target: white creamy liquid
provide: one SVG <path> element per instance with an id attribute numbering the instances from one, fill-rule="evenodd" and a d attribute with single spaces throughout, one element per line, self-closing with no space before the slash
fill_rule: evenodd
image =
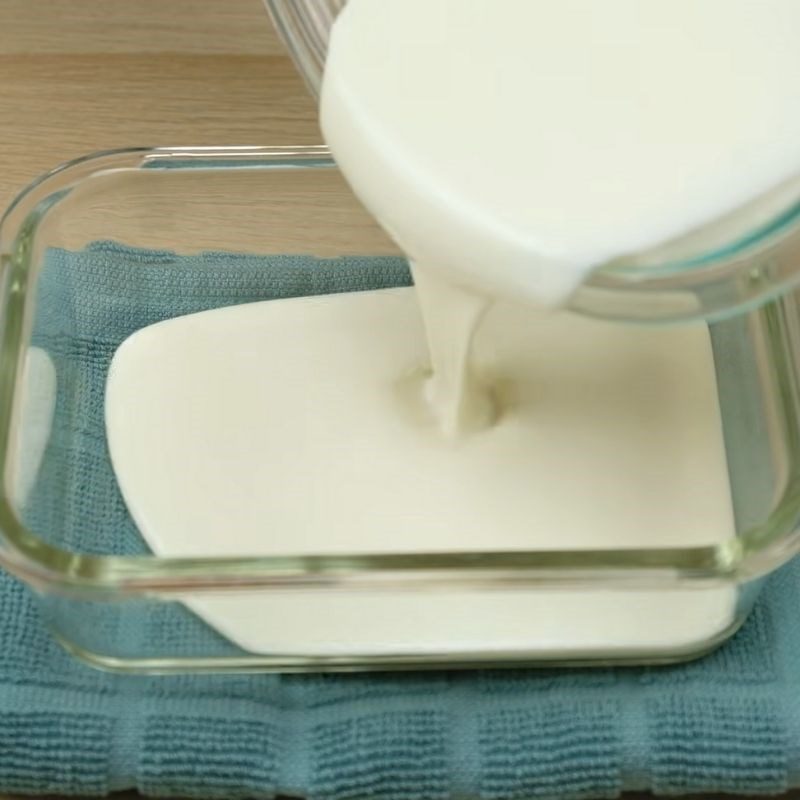
<path id="1" fill-rule="evenodd" d="M 443 434 L 452 436 L 491 418 L 489 393 L 471 382 L 469 347 L 479 317 L 480 295 L 504 294 L 541 307 L 562 305 L 590 271 L 613 259 L 690 237 L 690 247 L 739 237 L 797 197 L 793 179 L 800 170 L 800 55 L 794 32 L 800 30 L 800 3 L 793 0 L 450 0 L 350 0 L 332 30 L 321 101 L 321 123 L 327 143 L 356 193 L 412 259 L 435 371 L 427 393 Z"/>
<path id="2" fill-rule="evenodd" d="M 359 196 L 412 259 L 425 325 L 410 291 L 389 291 L 240 306 L 173 320 L 139 332 L 118 350 L 110 373 L 107 402 L 109 448 L 125 499 L 150 546 L 160 556 L 466 552 L 712 546 L 732 538 L 734 528 L 709 336 L 701 325 L 659 330 L 610 325 L 556 312 L 590 271 L 612 259 L 711 230 L 705 241 L 737 235 L 786 204 L 781 189 L 800 165 L 800 3 L 792 0 L 351 0 L 333 30 L 321 104 L 322 129 L 338 163 Z M 605 591 L 481 591 L 476 588 L 454 592 L 272 593 L 185 599 L 208 622 L 249 651 L 317 654 L 512 653 L 554 658 L 626 655 L 660 657 L 702 647 L 730 628 L 736 616 L 734 589 Z M 488 305 L 495 296 L 517 299 L 519 304 Z"/>
<path id="3" fill-rule="evenodd" d="M 479 290 L 549 306 L 562 304 L 590 270 L 613 258 L 657 246 L 718 220 L 777 188 L 800 172 L 800 4 L 795 0 L 390 0 L 350 0 L 333 26 L 321 98 L 321 123 L 327 143 L 355 192 L 416 263 L 444 271 Z"/>
<path id="4" fill-rule="evenodd" d="M 535 314 L 526 307 L 499 302 L 488 311 L 475 345 L 480 374 L 493 385 L 504 410 L 491 428 L 455 440 L 444 437 L 413 403 L 420 366 L 427 363 L 427 346 L 414 290 L 396 289 L 248 304 L 173 319 L 134 333 L 115 353 L 107 388 L 106 413 L 109 449 L 123 495 L 138 526 L 154 552 L 162 556 L 425 553 L 713 546 L 731 538 L 734 528 L 710 341 L 704 325 L 636 329 L 565 313 Z M 254 652 L 319 654 L 526 653 L 545 658 L 642 654 L 656 657 L 703 645 L 734 623 L 735 590 L 721 587 L 692 592 L 642 587 L 638 591 L 432 590 L 387 591 L 376 586 L 372 592 L 270 592 L 186 598 L 188 605 L 237 644 Z"/>

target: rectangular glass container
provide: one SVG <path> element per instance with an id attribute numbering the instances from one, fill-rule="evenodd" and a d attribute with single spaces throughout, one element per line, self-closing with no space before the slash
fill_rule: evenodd
<path id="1" fill-rule="evenodd" d="M 166 559 L 152 556 L 143 544 L 115 486 L 101 430 L 86 421 L 97 416 L 99 378 L 83 356 L 93 348 L 106 348 L 108 360 L 122 337 L 115 321 L 114 259 L 124 259 L 128 277 L 126 300 L 136 306 L 137 286 L 151 286 L 133 326 L 163 319 L 165 311 L 153 302 L 152 280 L 170 282 L 181 267 L 172 254 L 294 255 L 315 270 L 342 256 L 366 266 L 380 259 L 392 286 L 408 282 L 404 257 L 359 204 L 323 148 L 163 148 L 109 152 L 73 162 L 32 184 L 10 207 L 0 227 L 0 451 L 4 475 L 0 491 L 0 562 L 36 590 L 55 637 L 74 654 L 99 667 L 142 672 L 447 667 L 520 664 L 665 663 L 698 656 L 720 644 L 743 623 L 757 596 L 760 579 L 797 552 L 800 507 L 799 346 L 798 294 L 786 281 L 764 290 L 764 276 L 777 269 L 785 279 L 796 253 L 796 226 L 787 226 L 734 271 L 655 273 L 656 288 L 627 273 L 601 275 L 574 302 L 582 312 L 636 322 L 703 321 L 711 335 L 736 525 L 735 535 L 718 545 L 686 548 L 648 548 L 646 530 L 638 549 L 487 552 L 300 554 L 279 557 Z M 632 606 L 647 615 L 646 595 L 659 592 L 686 618 L 685 633 L 670 643 L 647 641 L 621 647 L 595 626 L 570 646 L 554 645 L 534 624 L 502 638 L 498 623 L 509 608 L 569 607 L 565 624 L 588 628 L 581 612 L 607 607 L 609 618 Z M 279 628 L 297 611 L 323 614 L 336 651 L 309 643 L 296 651 L 251 651 L 222 636 L 193 613 L 211 598 L 227 598 Z M 723 589 L 735 597 L 731 613 L 710 624 L 695 625 L 693 603 Z M 386 630 L 374 641 L 356 634 L 364 604 L 382 608 Z M 422 616 L 434 621 L 423 634 L 407 621 Z M 198 310 L 189 298 L 169 315 Z M 229 302 L 258 301 L 243 288 Z M 743 300 L 724 309 L 720 297 Z"/>

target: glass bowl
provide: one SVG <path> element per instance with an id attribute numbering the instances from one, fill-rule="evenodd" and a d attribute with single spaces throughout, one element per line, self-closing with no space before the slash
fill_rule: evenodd
<path id="1" fill-rule="evenodd" d="M 798 425 L 800 328 L 796 282 L 799 230 L 795 219 L 774 220 L 757 233 L 696 263 L 615 265 L 595 275 L 574 300 L 575 310 L 628 323 L 709 325 L 735 516 L 735 535 L 712 547 L 648 548 L 646 530 L 639 548 L 607 550 L 534 550 L 519 552 L 296 553 L 280 557 L 158 558 L 147 551 L 119 493 L 106 451 L 102 411 L 105 368 L 124 337 L 150 322 L 208 308 L 208 271 L 236 267 L 237 278 L 219 296 L 216 306 L 262 299 L 270 257 L 297 272 L 296 294 L 305 294 L 308 278 L 346 259 L 353 269 L 377 270 L 386 286 L 409 283 L 405 259 L 355 199 L 324 148 L 241 147 L 132 149 L 94 155 L 61 167 L 33 184 L 10 206 L 0 227 L 2 293 L 0 297 L 0 454 L 0 562 L 36 590 L 52 632 L 71 652 L 99 667 L 131 671 L 311 670 L 533 664 L 658 663 L 696 657 L 724 641 L 744 621 L 757 596 L 760 580 L 800 549 L 800 429 Z M 499 638 L 497 621 L 510 606 L 560 603 L 579 626 L 585 609 L 606 609 L 610 626 L 627 607 L 648 614 L 647 599 L 657 596 L 685 620 L 684 635 L 668 645 L 646 642 L 620 647 L 600 634 L 568 647 L 543 639 L 535 620 L 512 641 Z M 309 645 L 296 651 L 253 651 L 221 635 L 192 612 L 212 601 L 234 603 L 279 629 L 297 609 L 324 614 L 336 652 Z M 698 628 L 692 611 L 696 602 L 722 590 L 734 598 L 730 614 Z M 386 635 L 374 643 L 357 634 L 364 603 L 383 609 Z M 425 636 L 406 621 L 421 615 L 432 621 Z"/>

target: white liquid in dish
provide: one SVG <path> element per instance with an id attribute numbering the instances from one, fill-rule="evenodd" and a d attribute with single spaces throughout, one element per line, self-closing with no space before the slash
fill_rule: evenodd
<path id="1" fill-rule="evenodd" d="M 533 314 L 524 306 L 499 303 L 488 312 L 475 344 L 481 373 L 494 387 L 503 412 L 491 428 L 454 441 L 441 436 L 414 404 L 419 366 L 427 361 L 427 347 L 414 290 L 399 289 L 248 304 L 174 319 L 136 332 L 116 352 L 109 377 L 106 410 L 109 449 L 125 500 L 150 547 L 160 556 L 469 552 L 703 546 L 725 542 L 734 530 L 709 333 L 702 325 L 636 330 L 567 313 Z M 187 598 L 187 604 L 237 644 L 253 652 L 318 654 L 527 653 L 543 657 L 645 653 L 655 657 L 702 644 L 728 628 L 734 620 L 735 590 L 716 588 L 702 591 L 437 591 L 322 593 L 265 593 Z"/>
<path id="2" fill-rule="evenodd" d="M 108 442 L 125 499 L 149 543 L 159 555 L 418 552 L 702 546 L 726 541 L 734 530 L 709 338 L 703 327 L 656 330 L 625 328 L 531 308 L 561 306 L 591 270 L 615 258 L 704 232 L 705 242 L 737 236 L 789 202 L 784 188 L 800 165 L 799 4 L 792 0 L 606 0 L 473 0 L 351 0 L 334 27 L 321 104 L 322 126 L 336 159 L 359 196 L 413 260 L 425 326 L 409 292 L 383 292 L 242 306 L 171 321 L 136 334 L 115 356 L 108 388 Z M 311 654 L 518 653 L 545 656 L 668 655 L 701 646 L 729 628 L 735 617 L 734 589 L 691 591 L 435 592 L 187 598 L 188 604 L 246 650 Z M 529 306 L 491 309 L 472 355 L 477 325 L 493 296 L 515 297 Z M 420 386 L 428 351 L 435 373 Z"/>

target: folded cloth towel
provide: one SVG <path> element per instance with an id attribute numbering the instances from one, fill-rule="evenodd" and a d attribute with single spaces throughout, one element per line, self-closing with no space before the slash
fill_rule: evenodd
<path id="1" fill-rule="evenodd" d="M 96 672 L 71 659 L 49 638 L 33 595 L 13 578 L 0 575 L 0 791 L 97 795 L 134 786 L 145 794 L 208 797 L 271 797 L 278 793 L 321 798 L 435 799 L 451 797 L 522 798 L 614 797 L 624 789 L 649 789 L 659 793 L 734 792 L 775 794 L 800 781 L 800 566 L 794 562 L 771 578 L 746 626 L 731 642 L 703 660 L 676 667 L 581 670 L 525 670 L 386 674 L 133 677 Z M 316 261 L 303 257 L 209 254 L 182 256 L 99 243 L 81 252 L 50 251 L 42 276 L 34 339 L 52 358 L 59 375 L 79 382 L 69 398 L 58 397 L 48 455 L 33 494 L 31 523 L 46 536 L 49 524 L 64 545 L 99 552 L 140 553 L 144 547 L 117 494 L 103 439 L 102 397 L 106 370 L 115 348 L 131 331 L 164 318 L 228 304 L 286 296 L 401 285 L 409 281 L 406 265 L 398 259 Z M 174 631 L 157 612 L 137 619 L 136 639 L 171 648 Z M 54 468 L 69 491 L 47 492 Z"/>

